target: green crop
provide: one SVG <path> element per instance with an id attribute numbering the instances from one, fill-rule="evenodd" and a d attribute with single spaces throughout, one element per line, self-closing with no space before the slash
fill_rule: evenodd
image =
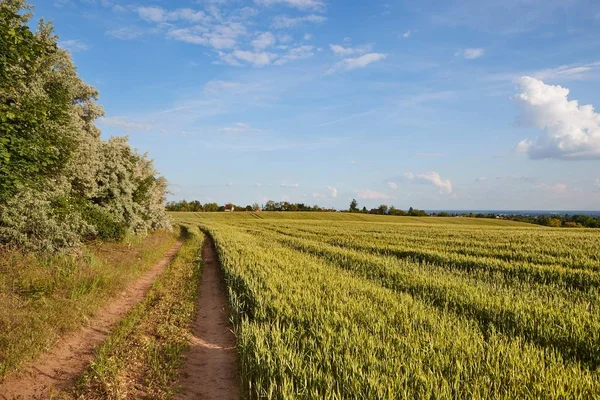
<path id="1" fill-rule="evenodd" d="M 595 398 L 600 397 L 600 231 L 554 229 L 497 221 L 482 221 L 463 218 L 428 218 L 355 216 L 338 214 L 312 216 L 300 213 L 279 213 L 199 214 L 174 214 L 178 221 L 197 225 L 214 238 L 229 293 L 244 386 L 250 398 L 381 398 L 481 398 Z"/>

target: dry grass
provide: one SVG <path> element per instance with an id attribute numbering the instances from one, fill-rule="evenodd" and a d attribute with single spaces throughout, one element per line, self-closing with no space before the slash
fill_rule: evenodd
<path id="1" fill-rule="evenodd" d="M 41 352 L 51 347 L 60 336 L 80 326 L 103 304 L 158 261 L 170 247 L 176 243 L 176 235 L 165 232 L 156 232 L 143 239 L 130 237 L 125 243 L 99 243 L 89 245 L 75 253 L 48 255 L 25 254 L 15 251 L 0 251 L 0 336 L 0 378 L 24 363 L 33 359 Z"/>
<path id="2" fill-rule="evenodd" d="M 96 349 L 96 356 L 81 378 L 79 384 L 70 394 L 60 393 L 65 398 L 96 399 L 169 399 L 177 392 L 173 385 L 178 375 L 183 353 L 188 346 L 190 334 L 190 324 L 195 314 L 196 302 L 201 271 L 201 253 L 202 236 L 196 228 L 188 232 L 187 239 L 175 259 L 158 278 L 145 299 L 127 314 L 113 330 L 103 344 Z"/>

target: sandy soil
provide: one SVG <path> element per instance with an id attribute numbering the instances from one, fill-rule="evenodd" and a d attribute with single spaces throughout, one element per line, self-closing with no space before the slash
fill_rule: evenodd
<path id="1" fill-rule="evenodd" d="M 178 399 L 239 399 L 240 395 L 238 371 L 237 366 L 236 341 L 229 322 L 226 295 L 212 240 L 208 236 L 204 243 L 203 252 L 204 265 L 200 286 L 200 293 L 197 306 L 197 315 L 192 327 L 193 337 L 190 350 L 185 354 L 185 363 L 181 373 L 180 385 L 183 390 Z"/>
<path id="2" fill-rule="evenodd" d="M 73 379 L 82 373 L 89 362 L 93 359 L 95 347 L 103 342 L 112 328 L 118 323 L 132 307 L 144 298 L 156 277 L 160 275 L 177 253 L 182 244 L 181 240 L 172 248 L 168 252 L 163 259 L 137 280 L 119 296 L 98 311 L 85 327 L 61 339 L 52 350 L 42 355 L 35 361 L 18 372 L 7 377 L 0 385 L 0 399 L 46 399 L 52 396 L 53 392 L 66 389 L 73 383 Z"/>

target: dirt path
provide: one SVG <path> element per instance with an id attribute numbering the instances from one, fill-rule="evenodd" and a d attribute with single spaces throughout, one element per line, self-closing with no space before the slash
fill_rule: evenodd
<path id="1" fill-rule="evenodd" d="M 232 400 L 239 399 L 240 394 L 237 364 L 237 356 L 235 346 L 236 341 L 227 316 L 228 312 L 225 290 L 222 281 L 213 242 L 207 236 L 203 248 L 203 255 L 204 263 L 199 295 L 197 316 L 193 324 L 193 337 L 190 350 L 186 354 L 185 364 L 181 372 L 180 384 L 184 392 L 177 398 L 182 399 L 197 399 Z"/>
<path id="2" fill-rule="evenodd" d="M 17 375 L 8 376 L 0 385 L 0 399 L 47 399 L 55 389 L 65 389 L 71 385 L 74 378 L 81 374 L 94 356 L 94 348 L 103 342 L 110 331 L 127 312 L 136 304 L 143 299 L 156 277 L 162 273 L 165 268 L 176 255 L 183 242 L 179 241 L 174 247 L 170 249 L 163 259 L 142 276 L 112 302 L 99 310 L 87 326 L 59 341 L 50 352 L 43 354 L 34 362 L 25 368 Z"/>

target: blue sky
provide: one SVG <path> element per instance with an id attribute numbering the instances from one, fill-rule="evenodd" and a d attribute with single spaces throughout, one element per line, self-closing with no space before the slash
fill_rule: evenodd
<path id="1" fill-rule="evenodd" d="M 592 107 L 600 105 L 600 2 L 587 0 L 344 1 L 337 0 L 32 0 L 35 18 L 53 19 L 61 46 L 70 50 L 84 80 L 98 88 L 107 116 L 98 122 L 105 136 L 128 135 L 133 145 L 153 158 L 159 171 L 170 181 L 170 198 L 246 204 L 285 200 L 345 208 L 353 197 L 369 208 L 383 203 L 429 209 L 600 209 L 600 116 Z"/>

